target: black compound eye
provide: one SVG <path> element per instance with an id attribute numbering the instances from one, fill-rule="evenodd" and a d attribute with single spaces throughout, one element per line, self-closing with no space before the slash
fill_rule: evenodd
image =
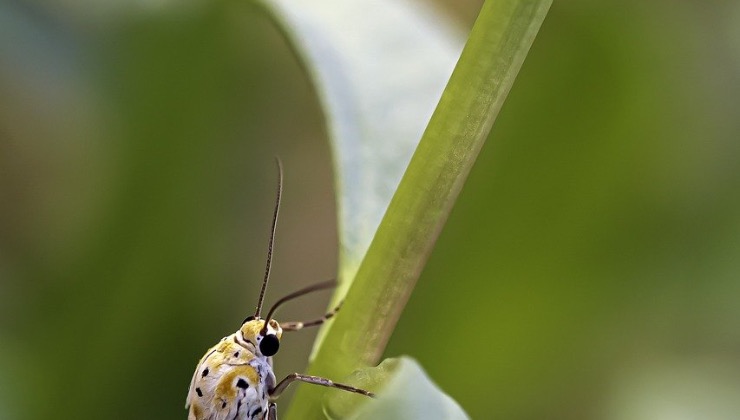
<path id="1" fill-rule="evenodd" d="M 242 325 L 246 323 L 255 319 L 255 317 L 253 316 L 249 316 L 244 320 Z"/>
<path id="2" fill-rule="evenodd" d="M 263 355 L 268 357 L 272 356 L 277 353 L 280 345 L 279 340 L 275 334 L 269 334 L 264 336 L 259 344 L 260 351 Z"/>

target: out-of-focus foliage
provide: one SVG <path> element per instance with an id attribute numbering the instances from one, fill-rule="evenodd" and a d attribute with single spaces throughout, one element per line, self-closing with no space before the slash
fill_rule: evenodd
<path id="1" fill-rule="evenodd" d="M 329 157 L 317 102 L 305 77 L 279 34 L 249 2 L 188 2 L 186 7 L 169 2 L 6 2 L 0 3 L 0 419 L 85 418 L 184 419 L 184 399 L 194 364 L 208 346 L 234 329 L 253 305 L 261 274 L 273 195 L 272 154 L 281 154 L 286 164 L 286 189 L 269 302 L 299 285 L 334 276 L 336 253 L 336 231 Z M 671 1 L 633 2 L 571 0 L 555 2 L 392 339 L 387 355 L 409 354 L 419 360 L 432 378 L 474 418 L 659 419 L 700 412 L 703 418 L 733 418 L 740 412 L 735 396 L 740 393 L 740 258 L 740 123 L 736 116 L 740 103 L 740 7 L 730 2 Z M 275 363 L 279 375 L 302 369 L 311 339 L 301 333 L 287 338 Z M 481 3 L 452 1 L 445 7 L 467 28 Z M 323 310 L 324 302 L 286 307 L 280 318 L 305 319 Z"/>

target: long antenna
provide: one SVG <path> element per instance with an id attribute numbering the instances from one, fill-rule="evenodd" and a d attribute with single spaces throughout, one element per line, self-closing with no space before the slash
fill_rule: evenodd
<path id="1" fill-rule="evenodd" d="M 308 294 L 312 292 L 332 288 L 336 286 L 336 280 L 332 279 L 324 282 L 314 284 L 306 287 L 281 298 L 272 306 L 268 312 L 261 334 L 263 335 L 267 332 L 267 327 L 272 316 L 278 307 L 284 303 L 295 298 Z"/>
<path id="2" fill-rule="evenodd" d="M 255 317 L 259 319 L 263 303 L 271 269 L 272 257 L 277 221 L 280 207 L 283 183 L 283 172 L 282 163 L 279 157 L 276 156 L 275 159 L 278 170 L 278 178 L 277 193 L 274 210 L 267 256 L 264 279 L 259 296 L 258 303 L 256 307 Z"/>

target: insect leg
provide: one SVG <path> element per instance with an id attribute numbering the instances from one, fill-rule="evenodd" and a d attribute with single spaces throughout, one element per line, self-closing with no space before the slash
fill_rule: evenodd
<path id="1" fill-rule="evenodd" d="M 340 383 L 336 383 L 326 378 L 315 376 L 294 373 L 289 375 L 281 381 L 273 388 L 268 393 L 273 400 L 279 397 L 282 392 L 294 381 L 299 381 L 322 386 L 340 389 L 346 391 L 360 394 L 371 397 L 375 397 L 374 393 L 361 389 Z"/>
<path id="2" fill-rule="evenodd" d="M 333 317 L 341 308 L 343 302 L 342 300 L 334 309 L 327 313 L 321 318 L 309 321 L 301 322 L 283 322 L 280 324 L 284 332 L 285 331 L 297 331 L 307 327 L 317 326 L 322 324 Z"/>
<path id="3" fill-rule="evenodd" d="M 268 411 L 266 416 L 266 420 L 277 420 L 277 412 L 276 405 L 273 401 L 269 404 Z"/>

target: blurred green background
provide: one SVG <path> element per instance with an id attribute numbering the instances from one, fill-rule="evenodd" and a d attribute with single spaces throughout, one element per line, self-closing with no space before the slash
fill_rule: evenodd
<path id="1" fill-rule="evenodd" d="M 272 155 L 281 155 L 286 169 L 284 198 L 268 303 L 296 288 L 335 275 L 337 250 L 332 171 L 322 114 L 309 81 L 275 26 L 250 2 L 101 1 L 4 1 L 0 1 L 0 419 L 99 418 L 183 419 L 185 394 L 196 362 L 210 345 L 235 330 L 254 306 L 264 263 L 275 181 Z M 740 42 L 740 3 L 689 0 L 641 2 L 570 0 L 554 4 L 390 342 L 386 355 L 408 354 L 418 359 L 435 381 L 477 419 L 667 419 L 740 417 Z M 313 331 L 287 336 L 275 363 L 278 376 L 304 369 Z M 465 28 L 471 27 L 481 1 L 446 0 L 433 4 Z M 280 320 L 311 318 L 324 310 L 328 296 L 318 296 L 281 309 Z"/>

